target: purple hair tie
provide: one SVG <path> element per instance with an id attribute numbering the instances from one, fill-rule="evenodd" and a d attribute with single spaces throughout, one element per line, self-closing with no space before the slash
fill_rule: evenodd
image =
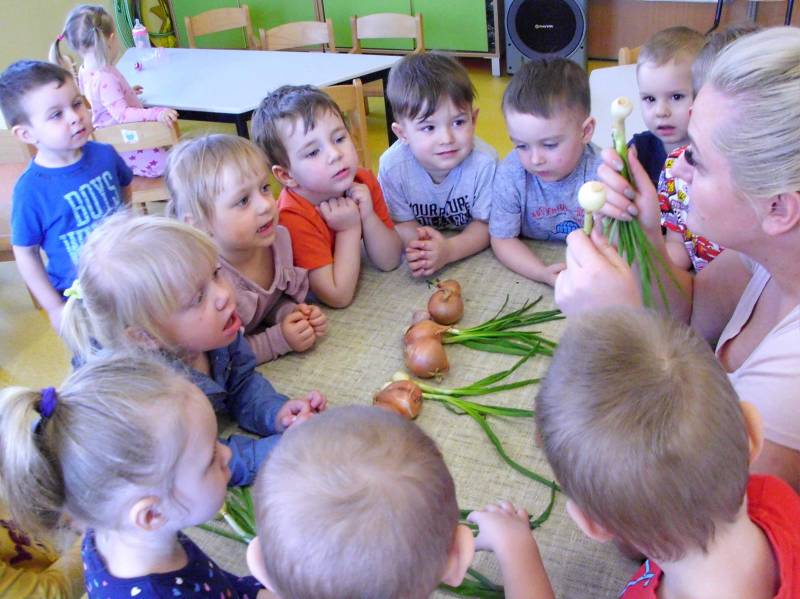
<path id="1" fill-rule="evenodd" d="M 61 33 L 57 38 L 57 42 L 59 42 L 63 40 L 65 36 L 65 33 Z"/>
<path id="2" fill-rule="evenodd" d="M 55 387 L 47 387 L 42 390 L 42 398 L 39 405 L 39 411 L 43 419 L 47 419 L 52 415 L 58 399 Z"/>

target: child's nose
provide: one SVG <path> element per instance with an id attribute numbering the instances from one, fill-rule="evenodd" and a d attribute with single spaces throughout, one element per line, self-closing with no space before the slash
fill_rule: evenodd
<path id="1" fill-rule="evenodd" d="M 342 157 L 342 153 L 341 149 L 338 145 L 332 144 L 328 152 L 329 160 L 332 162 L 336 161 Z"/>
<path id="2" fill-rule="evenodd" d="M 218 310 L 222 310 L 226 308 L 231 300 L 233 294 L 233 290 L 227 280 L 221 278 L 218 280 L 215 299 L 215 306 Z"/>
<path id="3" fill-rule="evenodd" d="M 441 127 L 440 142 L 442 143 L 449 144 L 453 142 L 454 138 L 452 130 L 448 127 Z"/>
<path id="4" fill-rule="evenodd" d="M 223 465 L 227 467 L 229 463 L 232 456 L 232 452 L 230 448 L 226 445 L 218 441 L 218 451 L 222 461 Z"/>
<path id="5" fill-rule="evenodd" d="M 275 200 L 270 192 L 266 192 L 261 194 L 258 202 L 257 203 L 258 212 L 262 214 L 270 212 L 274 210 L 275 206 Z"/>
<path id="6" fill-rule="evenodd" d="M 658 115 L 663 116 L 668 116 L 670 113 L 669 104 L 665 101 L 659 101 L 656 106 L 656 110 Z"/>

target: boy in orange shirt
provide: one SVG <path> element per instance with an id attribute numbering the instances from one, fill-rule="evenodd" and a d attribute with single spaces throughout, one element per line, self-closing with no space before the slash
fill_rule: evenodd
<path id="1" fill-rule="evenodd" d="M 272 172 L 284 188 L 279 197 L 280 223 L 290 231 L 295 264 L 308 270 L 311 291 L 325 304 L 339 308 L 348 306 L 353 300 L 360 270 L 361 244 L 362 238 L 368 258 L 380 269 L 386 271 L 396 268 L 401 260 L 402 242 L 390 218 L 378 181 L 370 170 L 358 167 L 357 153 L 340 109 L 332 99 L 314 86 L 283 86 L 266 97 L 254 113 L 252 125 L 255 142 L 264 149 L 272 165 Z"/>

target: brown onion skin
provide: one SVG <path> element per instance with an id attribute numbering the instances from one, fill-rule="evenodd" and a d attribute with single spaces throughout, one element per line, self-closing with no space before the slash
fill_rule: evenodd
<path id="1" fill-rule="evenodd" d="M 419 414 L 422 408 L 422 391 L 416 384 L 411 381 L 405 380 L 393 382 L 375 394 L 372 401 L 374 405 L 397 413 L 410 420 L 415 419 Z"/>
<path id="2" fill-rule="evenodd" d="M 404 345 L 412 344 L 417 342 L 422 339 L 431 338 L 440 339 L 442 335 L 449 327 L 438 324 L 429 319 L 425 319 L 418 322 L 407 329 L 404 335 Z"/>
<path id="3" fill-rule="evenodd" d="M 428 311 L 435 322 L 444 325 L 449 325 L 454 324 L 460 320 L 463 315 L 464 309 L 463 301 L 460 294 L 455 292 L 448 288 L 443 288 L 436 291 L 431 297 L 428 303 Z"/>
<path id="4" fill-rule="evenodd" d="M 449 363 L 445 352 L 444 347 L 440 341 L 434 338 L 425 338 L 412 343 L 407 344 L 404 351 L 405 361 L 405 365 L 411 373 L 421 378 L 431 378 L 439 374 L 446 373 L 449 369 Z"/>
<path id="5" fill-rule="evenodd" d="M 453 279 L 448 279 L 450 280 L 441 281 L 436 284 L 439 289 L 448 289 L 457 294 L 460 295 L 462 294 L 462 290 L 460 285 L 457 281 Z"/>

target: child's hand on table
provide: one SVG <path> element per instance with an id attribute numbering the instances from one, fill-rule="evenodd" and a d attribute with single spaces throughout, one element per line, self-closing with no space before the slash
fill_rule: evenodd
<path id="1" fill-rule="evenodd" d="M 284 430 L 292 426 L 300 424 L 317 414 L 325 410 L 327 406 L 327 399 L 318 391 L 315 390 L 310 392 L 304 398 L 288 400 L 281 408 L 276 417 L 279 432 Z"/>
<path id="2" fill-rule="evenodd" d="M 141 95 L 143 92 L 143 87 L 140 85 L 134 85 L 132 88 L 133 92 L 137 95 Z"/>
<path id="3" fill-rule="evenodd" d="M 325 315 L 317 305 L 310 305 L 303 303 L 297 305 L 296 309 L 300 311 L 313 329 L 316 337 L 320 337 L 325 335 L 327 331 L 327 320 Z"/>
<path id="4" fill-rule="evenodd" d="M 531 534 L 529 517 L 525 509 L 518 509 L 509 501 L 502 501 L 496 504 L 489 504 L 484 509 L 471 512 L 466 519 L 479 526 L 479 533 L 475 540 L 475 546 L 477 551 L 488 550 L 496 553 L 513 552 L 517 548 L 534 542 Z"/>
<path id="5" fill-rule="evenodd" d="M 291 349 L 296 352 L 302 352 L 311 348 L 315 342 L 316 336 L 314 329 L 304 314 L 300 309 L 295 309 L 286 315 L 283 319 L 280 324 L 283 335 Z"/>
<path id="6" fill-rule="evenodd" d="M 173 109 L 165 109 L 159 114 L 158 119 L 161 123 L 171 124 L 175 122 L 178 118 L 178 113 Z"/>
<path id="7" fill-rule="evenodd" d="M 448 251 L 447 239 L 439 231 L 427 226 L 417 228 L 417 239 L 411 240 L 406 249 L 406 258 L 412 275 L 416 277 L 430 276 L 450 262 Z"/>

